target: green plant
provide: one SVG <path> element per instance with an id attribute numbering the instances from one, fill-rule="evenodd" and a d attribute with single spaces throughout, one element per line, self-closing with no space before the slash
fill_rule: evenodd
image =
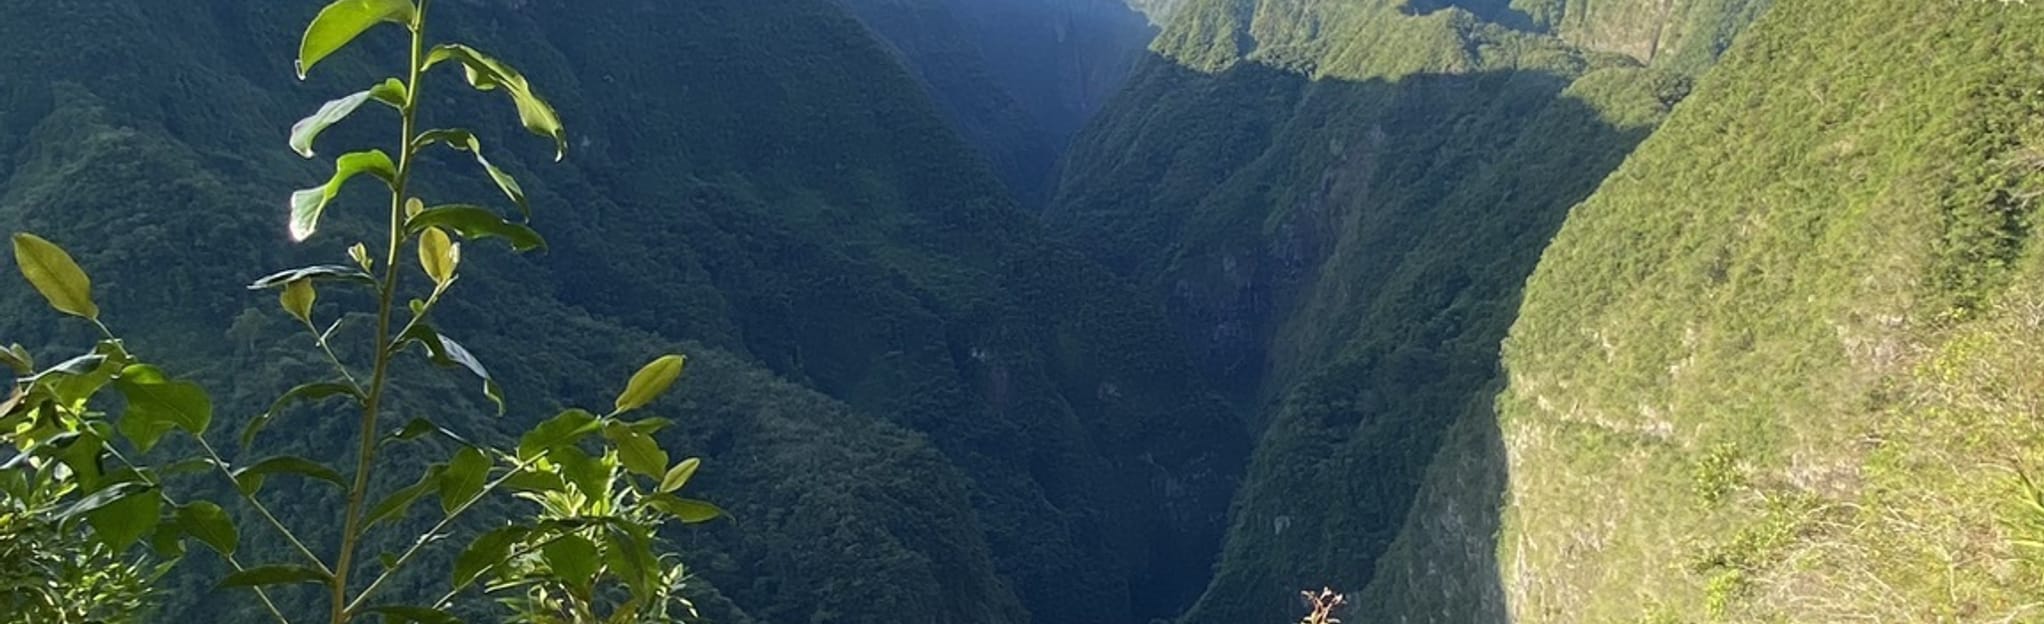
<path id="1" fill-rule="evenodd" d="M 140 556 L 125 558 L 104 544 L 93 542 L 65 526 L 79 520 L 63 506 L 79 486 L 76 480 L 61 473 L 69 469 L 60 463 L 33 469 L 0 470 L 0 615 L 9 615 L 9 620 L 61 624 L 83 623 L 118 624 L 141 622 L 158 594 L 151 584 L 170 568 L 168 564 L 150 565 Z"/>
<path id="2" fill-rule="evenodd" d="M 335 377 L 292 387 L 240 431 L 242 455 L 250 457 L 262 430 L 288 406 L 342 398 L 360 407 L 353 475 L 300 456 L 231 461 L 207 439 L 215 409 L 205 389 L 143 361 L 103 322 L 86 272 L 59 246 L 29 233 L 14 236 L 14 252 L 25 278 L 57 311 L 89 321 L 104 337 L 92 352 L 41 370 L 21 346 L 0 350 L 0 360 L 19 377 L 0 411 L 0 438 L 20 455 L 2 474 L 27 472 L 62 481 L 69 500 L 59 517 L 82 519 L 93 542 L 116 554 L 146 539 L 174 559 L 191 538 L 217 551 L 234 571 L 221 580 L 222 587 L 249 588 L 279 622 L 293 619 L 267 593 L 275 585 L 315 584 L 328 593 L 327 620 L 337 624 L 373 614 L 388 622 L 455 622 L 448 610 L 468 589 L 510 598 L 521 617 L 535 622 L 669 622 L 682 568 L 657 554 L 657 530 L 668 521 L 701 523 L 722 515 L 714 505 L 677 496 L 701 463 L 694 458 L 672 464 L 653 436 L 667 421 L 623 419 L 659 397 L 683 372 L 682 356 L 660 357 L 635 374 L 606 415 L 572 408 L 538 425 L 509 449 L 488 448 L 421 418 L 390 432 L 386 418 L 397 357 L 413 349 L 441 367 L 464 369 L 482 379 L 484 395 L 504 413 L 503 392 L 477 357 L 438 330 L 431 317 L 460 278 L 463 241 L 500 237 L 518 252 L 545 246 L 537 232 L 490 209 L 464 204 L 429 206 L 410 191 L 420 154 L 439 145 L 469 155 L 526 218 L 531 210 L 517 180 L 487 160 L 477 136 L 467 130 L 419 128 L 424 74 L 439 65 L 459 65 L 472 88 L 509 96 L 525 129 L 553 140 L 557 159 L 565 155 L 566 135 L 558 116 L 515 69 L 467 45 L 426 43 L 427 0 L 337 0 L 322 10 L 305 31 L 296 64 L 300 77 L 363 33 L 386 23 L 404 26 L 411 35 L 405 75 L 328 103 L 291 129 L 290 148 L 310 159 L 318 135 L 373 101 L 395 109 L 402 121 L 394 156 L 376 148 L 340 155 L 329 182 L 290 195 L 290 233 L 299 242 L 316 234 L 322 216 L 346 183 L 366 173 L 389 190 L 387 227 L 380 261 L 360 242 L 348 252 L 353 262 L 288 270 L 257 280 L 251 289 L 278 289 L 280 305 L 308 331 Z M 484 531 L 453 559 L 448 592 L 428 604 L 379 604 L 374 601 L 493 494 L 507 491 L 540 507 L 533 517 Z M 264 480 L 286 474 L 334 484 L 346 491 L 336 552 L 322 557 L 259 497 Z M 287 543 L 298 561 L 244 563 L 237 557 L 242 535 L 220 503 L 172 497 L 163 477 L 187 471 L 211 471 L 228 479 L 240 501 Z M 324 287 L 363 288 L 373 293 L 375 326 L 363 377 L 333 345 L 339 319 L 321 329 L 316 304 Z M 419 481 L 373 502 L 369 499 L 383 447 L 429 440 L 454 449 L 447 461 L 433 464 Z M 385 554 L 379 574 L 363 574 L 362 551 L 375 529 L 395 524 L 417 501 L 437 492 L 443 516 L 399 553 Z M 190 437 L 190 457 L 153 466 L 144 457 L 174 432 Z M 416 267 L 427 279 L 422 289 L 404 284 L 407 246 L 416 249 Z"/>

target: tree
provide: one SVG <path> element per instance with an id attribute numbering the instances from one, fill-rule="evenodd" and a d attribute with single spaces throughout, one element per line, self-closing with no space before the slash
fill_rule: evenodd
<path id="1" fill-rule="evenodd" d="M 233 570 L 219 584 L 249 590 L 280 623 L 294 619 L 270 599 L 269 589 L 286 584 L 318 584 L 328 595 L 327 621 L 338 624 L 377 614 L 386 622 L 453 622 L 452 604 L 470 590 L 497 597 L 520 621 L 610 623 L 671 621 L 674 608 L 690 608 L 677 591 L 685 575 L 679 562 L 658 555 L 657 530 L 670 521 L 700 524 L 722 515 L 715 505 L 678 496 L 700 464 L 696 458 L 673 463 L 652 436 L 667 423 L 659 419 L 626 420 L 660 396 L 684 371 L 681 355 L 658 358 L 634 375 L 605 414 L 569 408 L 522 435 L 514 448 L 490 448 L 420 418 L 392 431 L 383 425 L 396 359 L 410 352 L 481 379 L 483 394 L 503 413 L 503 393 L 479 358 L 437 328 L 431 315 L 452 292 L 462 273 L 462 244 L 497 238 L 519 253 L 546 245 L 526 223 L 532 210 L 517 180 L 487 160 L 481 142 L 468 130 L 418 127 L 426 74 L 437 67 L 459 67 L 470 88 L 507 95 L 526 130 L 552 140 L 558 159 L 566 155 L 566 132 L 557 114 L 516 69 L 468 45 L 426 43 L 428 0 L 335 0 L 307 26 L 296 61 L 300 78 L 365 32 L 389 24 L 410 32 L 409 59 L 399 77 L 332 101 L 293 127 L 289 147 L 309 159 L 320 134 L 373 102 L 396 110 L 402 125 L 393 152 L 371 149 L 341 154 L 328 181 L 290 195 L 289 231 L 297 242 L 311 238 L 342 187 L 367 175 L 388 190 L 388 217 L 380 258 L 359 242 L 351 248 L 350 262 L 291 269 L 254 281 L 251 290 L 276 290 L 282 310 L 304 326 L 333 375 L 291 388 L 240 430 L 241 451 L 232 462 L 209 438 L 216 410 L 206 390 L 145 361 L 102 320 L 87 273 L 58 245 L 26 232 L 12 238 L 23 277 L 59 312 L 85 320 L 104 336 L 90 352 L 42 369 L 20 345 L 0 351 L 0 362 L 16 371 L 17 381 L 0 409 L 0 441 L 16 455 L 0 473 L 9 482 L 52 484 L 36 493 L 63 506 L 40 530 L 50 530 L 57 548 L 76 537 L 83 549 L 63 556 L 116 558 L 147 540 L 159 556 L 174 562 L 194 540 L 219 553 Z M 293 404 L 344 399 L 360 409 L 352 475 L 307 458 L 253 454 L 264 428 Z M 376 603 L 394 579 L 458 529 L 456 522 L 501 492 L 534 505 L 532 516 L 472 536 L 453 559 L 446 594 L 427 604 Z M 523 218 L 471 204 L 430 205 L 412 192 L 415 166 L 421 153 L 440 147 L 469 155 Z M 189 470 L 213 471 L 232 485 L 233 504 L 247 507 L 290 546 L 293 561 L 242 561 L 240 531 L 221 502 L 172 495 L 162 477 Z M 338 319 L 321 328 L 320 290 L 359 288 L 373 294 L 375 326 L 365 376 L 332 345 Z M 264 480 L 282 475 L 329 483 L 347 492 L 339 518 L 282 518 L 261 497 Z M 394 444 L 433 444 L 451 452 L 413 484 L 372 503 L 369 497 L 383 447 Z M 361 558 L 365 538 L 400 519 L 418 501 L 437 493 L 441 518 L 369 576 Z M 322 556 L 286 522 L 331 522 L 342 527 L 337 550 Z M 172 436 L 189 437 L 190 457 L 150 466 L 142 456 Z M 25 508 L 39 502 L 28 488 L 7 488 L 0 501 Z M 426 279 L 408 286 L 408 267 Z"/>

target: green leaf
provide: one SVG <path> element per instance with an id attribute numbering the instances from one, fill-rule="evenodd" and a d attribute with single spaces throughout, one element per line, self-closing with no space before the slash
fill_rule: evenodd
<path id="1" fill-rule="evenodd" d="M 86 520 L 100 541 L 116 551 L 124 550 L 155 531 L 160 521 L 162 499 L 154 489 L 145 486 L 141 490 L 86 513 Z"/>
<path id="2" fill-rule="evenodd" d="M 201 501 L 181 506 L 177 512 L 177 523 L 180 529 L 210 546 L 222 555 L 232 555 L 238 547 L 238 534 L 231 520 L 223 509 L 213 503 Z"/>
<path id="3" fill-rule="evenodd" d="M 430 228 L 442 228 L 454 231 L 465 239 L 472 240 L 494 237 L 502 238 L 511 244 L 514 250 L 522 252 L 545 247 L 545 242 L 537 232 L 528 226 L 507 221 L 488 209 L 478 205 L 440 205 L 428 209 L 407 221 L 407 231 L 412 234 L 418 234 Z"/>
<path id="4" fill-rule="evenodd" d="M 351 282 L 375 285 L 376 279 L 364 270 L 344 265 L 320 265 L 279 272 L 262 278 L 250 284 L 247 288 L 251 290 L 261 290 L 287 286 L 291 283 L 299 281 L 334 281 Z"/>
<path id="5" fill-rule="evenodd" d="M 400 519 L 416 501 L 438 485 L 440 476 L 447 467 L 437 464 L 430 467 L 424 477 L 416 483 L 391 494 L 375 505 L 365 518 L 364 527 L 370 527 L 382 521 Z"/>
<path id="6" fill-rule="evenodd" d="M 452 459 L 446 472 L 441 475 L 439 489 L 443 511 L 448 514 L 478 496 L 484 489 L 492 463 L 488 456 L 474 447 L 463 447 Z"/>
<path id="7" fill-rule="evenodd" d="M 323 185 L 297 191 L 292 194 L 290 201 L 290 233 L 293 240 L 302 242 L 314 234 L 324 210 L 348 181 L 360 174 L 369 174 L 381 180 L 388 186 L 393 184 L 397 174 L 396 165 L 388 155 L 380 150 L 368 150 L 345 154 L 337 159 L 333 176 Z"/>
<path id="8" fill-rule="evenodd" d="M 345 490 L 350 486 L 341 474 L 331 468 L 308 459 L 292 456 L 281 456 L 263 460 L 255 464 L 235 470 L 231 474 L 242 493 L 252 495 L 259 491 L 268 476 L 278 474 L 296 474 L 331 483 Z"/>
<path id="9" fill-rule="evenodd" d="M 372 88 L 367 92 L 370 98 L 387 105 L 394 109 L 403 110 L 410 92 L 405 83 L 396 78 L 387 78 L 385 81 Z"/>
<path id="10" fill-rule="evenodd" d="M 170 379 L 153 366 L 137 364 L 125 368 L 113 384 L 127 400 L 127 408 L 121 418 L 122 432 L 137 444 L 137 448 L 147 453 L 167 430 L 162 426 L 166 423 L 195 436 L 202 436 L 209 427 L 213 413 L 213 404 L 202 387 L 192 383 Z"/>
<path id="11" fill-rule="evenodd" d="M 15 344 L 0 350 L 0 364 L 4 364 L 19 376 L 26 376 L 34 372 L 34 359 L 26 349 L 19 344 Z"/>
<path id="12" fill-rule="evenodd" d="M 454 243 L 445 231 L 435 228 L 426 228 L 418 238 L 418 255 L 422 269 L 437 284 L 444 286 L 453 279 L 460 260 L 460 250 L 458 244 Z"/>
<path id="13" fill-rule="evenodd" d="M 141 496 L 155 497 L 154 489 L 143 483 L 130 481 L 120 483 L 94 493 L 79 500 L 58 513 L 55 518 L 59 520 L 68 520 L 100 510 L 130 497 Z"/>
<path id="14" fill-rule="evenodd" d="M 428 55 L 425 67 L 429 69 L 444 61 L 453 60 L 462 64 L 467 82 L 478 91 L 491 91 L 501 89 L 512 99 L 524 127 L 533 134 L 553 139 L 557 151 L 556 162 L 564 158 L 567 145 L 567 135 L 558 115 L 551 106 L 533 92 L 527 80 L 521 73 L 500 61 L 468 46 L 459 44 L 444 44 L 433 49 Z"/>
<path id="15" fill-rule="evenodd" d="M 186 535 L 177 523 L 159 523 L 155 531 L 149 536 L 150 548 L 159 557 L 165 559 L 176 559 L 182 557 L 185 553 L 184 539 Z"/>
<path id="16" fill-rule="evenodd" d="M 585 590 L 590 587 L 602 566 L 601 554 L 596 544 L 579 535 L 566 535 L 548 544 L 541 549 L 542 558 L 558 578 L 573 587 Z"/>
<path id="17" fill-rule="evenodd" d="M 654 594 L 659 572 L 658 560 L 651 551 L 651 540 L 637 532 L 634 527 L 610 525 L 604 535 L 607 543 L 606 560 L 613 574 L 626 582 L 633 596 L 642 600 Z"/>
<path id="18" fill-rule="evenodd" d="M 617 397 L 615 405 L 618 413 L 638 409 L 647 405 L 667 390 L 682 373 L 686 357 L 679 355 L 667 355 L 647 364 L 632 377 L 625 390 Z"/>
<path id="19" fill-rule="evenodd" d="M 457 588 L 464 587 L 488 570 L 504 562 L 508 557 L 512 548 L 532 532 L 529 528 L 513 525 L 496 528 L 479 536 L 470 546 L 457 556 L 452 574 L 453 586 Z"/>
<path id="20" fill-rule="evenodd" d="M 242 588 L 294 584 L 328 584 L 331 580 L 331 576 L 316 569 L 299 565 L 267 565 L 248 568 L 228 575 L 219 584 L 219 588 Z"/>
<path id="21" fill-rule="evenodd" d="M 69 254 L 55 244 L 29 233 L 18 233 L 13 236 L 14 254 L 22 274 L 53 308 L 60 312 L 84 318 L 96 320 L 99 310 L 91 297 L 91 280 Z"/>
<path id="22" fill-rule="evenodd" d="M 294 124 L 290 132 L 289 143 L 290 147 L 303 158 L 314 158 L 313 144 L 317 137 L 327 129 L 343 120 L 352 114 L 372 98 L 374 90 L 366 90 L 324 103 L 318 111 Z"/>
<path id="23" fill-rule="evenodd" d="M 499 417 L 505 412 L 505 406 L 502 390 L 487 370 L 473 354 L 460 344 L 440 334 L 427 324 L 420 323 L 413 326 L 405 335 L 400 337 L 400 344 L 418 343 L 426 349 L 429 360 L 442 367 L 462 366 L 484 380 L 484 393 L 496 406 Z"/>
<path id="24" fill-rule="evenodd" d="M 251 420 L 244 428 L 240 437 L 241 446 L 245 449 L 251 446 L 256 435 L 288 407 L 295 402 L 313 402 L 337 396 L 347 396 L 355 399 L 359 402 L 363 399 L 350 384 L 331 382 L 304 384 L 293 388 L 277 399 L 266 412 Z"/>
<path id="25" fill-rule="evenodd" d="M 613 423 L 604 428 L 604 437 L 617 447 L 620 462 L 628 471 L 652 478 L 662 478 L 668 467 L 668 456 L 652 438 L 617 423 Z"/>
<path id="26" fill-rule="evenodd" d="M 692 524 L 708 522 L 724 515 L 723 511 L 715 505 L 701 500 L 685 499 L 666 494 L 661 494 L 647 498 L 647 503 L 657 509 L 672 516 L 685 523 Z"/>
<path id="27" fill-rule="evenodd" d="M 453 150 L 471 153 L 476 161 L 499 188 L 517 207 L 526 219 L 530 220 L 532 213 L 522 186 L 512 176 L 495 165 L 484 156 L 480 142 L 470 131 L 451 129 L 441 129 L 424 132 L 414 142 L 416 146 L 421 148 L 437 143 L 445 144 Z"/>
<path id="28" fill-rule="evenodd" d="M 658 488 L 659 493 L 672 493 L 683 488 L 699 468 L 702 462 L 699 458 L 687 458 L 665 473 Z"/>
<path id="29" fill-rule="evenodd" d="M 523 461 L 541 456 L 555 448 L 573 445 L 582 438 L 602 429 L 598 419 L 587 411 L 576 409 L 571 409 L 562 412 L 550 419 L 541 423 L 521 437 L 518 447 L 518 455 Z"/>
<path id="30" fill-rule="evenodd" d="M 382 615 L 386 624 L 461 624 L 461 620 L 448 612 L 427 607 L 403 605 L 368 607 L 364 612 Z"/>
<path id="31" fill-rule="evenodd" d="M 410 0 L 336 0 L 321 11 L 309 25 L 302 38 L 296 68 L 299 79 L 304 80 L 315 65 L 333 53 L 343 48 L 364 32 L 382 22 L 409 24 L 415 19 L 415 8 Z"/>
<path id="32" fill-rule="evenodd" d="M 424 418 L 414 418 L 399 430 L 390 434 L 386 439 L 386 443 L 396 441 L 411 442 L 429 435 L 438 435 L 450 441 L 463 445 L 471 445 L 467 439 Z"/>
<path id="33" fill-rule="evenodd" d="M 504 487 L 511 491 L 518 492 L 559 492 L 565 490 L 566 484 L 559 475 L 549 472 L 544 472 L 532 470 L 522 470 L 504 481 Z"/>
<path id="34" fill-rule="evenodd" d="M 291 315 L 302 322 L 310 324 L 311 320 L 312 309 L 317 299 L 317 292 L 311 280 L 299 280 L 290 283 L 283 289 L 279 296 L 280 305 Z"/>
<path id="35" fill-rule="evenodd" d="M 585 496 L 595 500 L 610 497 L 611 476 L 615 473 L 609 462 L 591 456 L 574 446 L 562 446 L 549 450 L 546 457 L 559 467 L 563 477 Z"/>

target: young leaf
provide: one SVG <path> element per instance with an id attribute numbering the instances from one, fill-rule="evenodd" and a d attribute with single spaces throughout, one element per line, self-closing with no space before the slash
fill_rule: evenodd
<path id="1" fill-rule="evenodd" d="M 509 556 L 511 548 L 530 534 L 531 530 L 525 527 L 513 525 L 494 529 L 481 535 L 457 557 L 452 573 L 453 587 L 460 588 L 466 586 L 487 570 L 504 562 Z"/>
<path id="2" fill-rule="evenodd" d="M 521 73 L 505 64 L 468 46 L 457 44 L 445 44 L 435 48 L 429 53 L 426 63 L 428 69 L 444 61 L 453 60 L 463 64 L 466 80 L 478 91 L 493 91 L 501 88 L 513 101 L 523 126 L 534 134 L 553 139 L 557 151 L 556 162 L 564 158 L 568 142 L 565 129 L 553 108 L 533 92 L 527 80 Z"/>
<path id="3" fill-rule="evenodd" d="M 269 565 L 252 567 L 228 575 L 219 584 L 219 588 L 234 588 L 255 587 L 292 584 L 325 584 L 331 581 L 331 576 L 316 569 L 298 565 Z"/>
<path id="4" fill-rule="evenodd" d="M 86 520 L 100 541 L 116 551 L 121 551 L 154 532 L 160 520 L 162 499 L 153 488 L 144 487 L 141 491 L 119 499 L 85 514 Z"/>
<path id="5" fill-rule="evenodd" d="M 463 447 L 452 459 L 446 472 L 441 475 L 439 489 L 443 511 L 449 514 L 481 493 L 487 482 L 491 462 L 488 456 L 474 447 Z"/>
<path id="6" fill-rule="evenodd" d="M 665 473 L 658 488 L 659 493 L 670 493 L 675 492 L 683 488 L 700 466 L 702 462 L 699 458 L 690 458 L 684 460 Z"/>
<path id="7" fill-rule="evenodd" d="M 364 32 L 381 22 L 409 24 L 415 19 L 415 8 L 410 0 L 336 0 L 321 11 L 309 25 L 302 38 L 296 68 L 299 79 L 305 79 L 312 67 L 333 53 L 347 45 Z"/>
<path id="8" fill-rule="evenodd" d="M 273 419 L 294 402 L 313 402 L 337 396 L 348 396 L 359 401 L 363 399 L 352 386 L 344 383 L 324 382 L 306 384 L 294 387 L 276 400 L 266 412 L 253 419 L 244 428 L 241 434 L 241 445 L 245 449 L 251 446 L 254 438 Z"/>
<path id="9" fill-rule="evenodd" d="M 119 430 L 146 454 L 171 429 L 181 429 L 195 436 L 203 435 L 210 425 L 213 407 L 210 399 L 202 388 L 193 383 L 171 380 L 152 366 L 134 365 L 123 369 L 114 386 L 127 399 L 127 409 L 119 421 Z"/>
<path id="10" fill-rule="evenodd" d="M 512 176 L 495 165 L 484 156 L 480 142 L 472 133 L 464 130 L 442 129 L 425 131 L 414 141 L 415 145 L 422 148 L 439 142 L 457 151 L 472 153 L 478 164 L 483 167 L 486 173 L 505 195 L 512 200 L 526 220 L 530 220 L 532 213 L 521 185 Z"/>
<path id="11" fill-rule="evenodd" d="M 602 566 L 601 554 L 596 544 L 581 536 L 571 534 L 560 538 L 548 544 L 541 550 L 542 558 L 557 576 L 571 586 L 586 591 L 591 585 Z"/>
<path id="12" fill-rule="evenodd" d="M 468 205 L 444 205 L 430 208 L 411 218 L 407 223 L 407 230 L 414 235 L 432 228 L 443 228 L 451 230 L 469 240 L 496 237 L 502 238 L 511 244 L 514 250 L 522 252 L 545 247 L 545 242 L 536 231 L 525 225 L 512 223 L 500 217 L 494 212 L 480 206 Z"/>
<path id="13" fill-rule="evenodd" d="M 18 233 L 13 236 L 14 254 L 23 275 L 54 309 L 66 314 L 96 320 L 99 310 L 91 296 L 91 281 L 69 254 L 55 244 L 29 233 Z"/>
<path id="14" fill-rule="evenodd" d="M 285 286 L 296 281 L 332 281 L 353 282 L 374 285 L 376 280 L 364 270 L 344 265 L 320 265 L 279 272 L 262 278 L 250 284 L 247 288 L 251 290 L 261 290 Z"/>
<path id="15" fill-rule="evenodd" d="M 361 174 L 369 174 L 383 181 L 389 187 L 398 175 L 396 165 L 387 154 L 378 149 L 345 154 L 337 159 L 333 176 L 323 185 L 294 192 L 290 199 L 290 233 L 294 241 L 304 241 L 316 232 L 320 218 L 327 206 L 339 193 L 347 181 Z"/>
<path id="16" fill-rule="evenodd" d="M 313 143 L 322 132 L 351 115 L 372 98 L 372 91 L 365 90 L 325 103 L 318 111 L 296 123 L 291 130 L 289 138 L 289 146 L 304 159 L 314 157 Z"/>
<path id="17" fill-rule="evenodd" d="M 223 555 L 232 555 L 238 547 L 238 534 L 232 521 L 221 507 L 209 502 L 200 501 L 181 506 L 177 512 L 177 523 L 181 530 L 205 543 Z"/>
<path id="18" fill-rule="evenodd" d="M 518 457 L 527 460 L 538 457 L 556 448 L 573 445 L 583 437 L 598 431 L 601 427 L 597 418 L 589 412 L 571 408 L 540 424 L 522 436 L 518 446 Z"/>
<path id="19" fill-rule="evenodd" d="M 647 499 L 647 503 L 655 508 L 689 524 L 708 522 L 724 515 L 721 509 L 708 502 L 691 499 L 684 499 L 665 494 L 660 494 Z"/>
<path id="20" fill-rule="evenodd" d="M 604 429 L 604 437 L 616 446 L 620 462 L 629 471 L 652 478 L 662 478 L 668 467 L 668 456 L 651 437 L 637 432 L 620 424 L 612 423 Z"/>
<path id="21" fill-rule="evenodd" d="M 302 322 L 310 324 L 312 309 L 317 299 L 317 292 L 311 280 L 299 280 L 288 283 L 279 296 L 280 305 L 290 314 Z"/>
<path id="22" fill-rule="evenodd" d="M 259 491 L 267 476 L 277 474 L 296 474 L 331 483 L 345 490 L 350 486 L 342 475 L 331 468 L 304 458 L 292 456 L 283 456 L 266 459 L 252 465 L 235 470 L 231 474 L 242 493 L 252 495 Z"/>
<path id="23" fill-rule="evenodd" d="M 393 493 L 375 505 L 365 518 L 363 527 L 371 527 L 384 520 L 393 520 L 401 518 L 416 501 L 438 485 L 440 477 L 447 467 L 437 464 L 430 467 L 425 476 L 416 483 Z"/>
<path id="24" fill-rule="evenodd" d="M 459 246 L 452 241 L 445 231 L 434 228 L 426 228 L 419 237 L 418 246 L 419 261 L 425 273 L 438 284 L 444 286 L 453 278 L 459 263 Z"/>
<path id="25" fill-rule="evenodd" d="M 648 404 L 667 390 L 683 371 L 685 357 L 678 355 L 668 355 L 655 360 L 644 367 L 633 376 L 625 389 L 616 399 L 615 407 L 617 414 L 641 408 Z"/>
<path id="26" fill-rule="evenodd" d="M 349 256 L 365 273 L 373 270 L 374 264 L 368 253 L 366 246 L 358 242 L 348 250 Z"/>

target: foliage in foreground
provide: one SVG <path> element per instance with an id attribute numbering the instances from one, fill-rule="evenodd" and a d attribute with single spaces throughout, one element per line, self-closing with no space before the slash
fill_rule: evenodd
<path id="1" fill-rule="evenodd" d="M 469 130 L 418 128 L 423 73 L 439 65 L 459 66 L 471 87 L 508 95 L 525 129 L 554 140 L 557 156 L 565 155 L 566 135 L 556 114 L 516 70 L 463 44 L 425 45 L 427 0 L 338 0 L 322 11 L 306 30 L 296 62 L 300 77 L 365 32 L 385 23 L 405 26 L 412 36 L 406 74 L 329 103 L 293 128 L 290 147 L 308 159 L 318 135 L 373 101 L 395 110 L 403 121 L 395 157 L 375 149 L 342 154 L 328 183 L 291 194 L 289 224 L 294 240 L 315 235 L 322 216 L 347 182 L 367 174 L 389 190 L 388 226 L 379 259 L 360 243 L 349 250 L 350 263 L 290 269 L 256 281 L 251 289 L 275 289 L 283 310 L 303 325 L 332 368 L 332 377 L 296 386 L 242 427 L 234 462 L 208 439 L 216 411 L 207 391 L 142 360 L 102 320 L 87 273 L 61 247 L 31 234 L 14 235 L 14 254 L 26 279 L 56 311 L 88 321 L 104 337 L 90 352 L 44 368 L 18 344 L 0 354 L 17 379 L 0 412 L 0 439 L 13 449 L 5 498 L 21 535 L 47 535 L 46 545 L 81 544 L 41 568 L 27 567 L 31 591 L 76 576 L 70 564 L 116 559 L 146 541 L 158 558 L 176 561 L 192 541 L 216 551 L 234 571 L 220 580 L 221 587 L 249 589 L 280 623 L 293 620 L 269 595 L 281 585 L 315 584 L 329 594 L 327 620 L 336 624 L 374 615 L 390 622 L 450 622 L 457 599 L 472 588 L 497 597 L 523 622 L 667 622 L 691 606 L 677 592 L 685 574 L 678 561 L 658 555 L 657 528 L 670 521 L 705 522 L 722 514 L 714 505 L 677 496 L 701 463 L 696 458 L 673 463 L 652 437 L 667 421 L 623 419 L 656 400 L 683 372 L 681 356 L 661 357 L 635 374 L 606 414 L 570 408 L 523 435 L 514 448 L 491 449 L 419 417 L 391 428 L 386 404 L 397 358 L 409 349 L 445 368 L 463 369 L 481 379 L 484 394 L 503 412 L 503 391 L 475 355 L 439 331 L 430 318 L 460 278 L 462 241 L 499 238 L 520 252 L 545 246 L 538 233 L 487 208 L 463 203 L 431 206 L 409 192 L 420 153 L 441 146 L 470 155 L 521 214 L 531 213 L 518 182 L 490 162 Z M 257 458 L 261 431 L 292 404 L 345 398 L 361 409 L 353 475 L 302 457 Z M 447 592 L 434 601 L 407 604 L 372 601 L 431 549 L 465 527 L 456 522 L 501 491 L 539 507 L 530 519 L 481 531 L 452 561 Z M 319 520 L 277 515 L 262 500 L 264 482 L 278 477 L 329 483 L 345 492 L 338 550 L 323 558 L 288 525 Z M 214 473 L 288 545 L 294 561 L 243 563 L 237 556 L 244 537 L 222 504 L 173 490 L 168 479 L 191 472 Z M 321 327 L 321 288 L 367 290 L 375 326 L 364 376 L 332 341 L 346 314 Z M 400 520 L 418 501 L 437 494 L 443 517 L 398 552 L 382 554 L 380 572 L 366 575 L 361 552 L 375 527 Z M 413 483 L 370 503 L 380 450 L 405 445 L 453 450 Z M 109 601 L 86 606 L 131 615 L 143 581 L 133 566 L 115 565 L 71 590 L 90 591 L 103 584 Z M 154 466 L 141 459 L 160 444 L 175 443 L 186 457 Z M 426 277 L 423 288 L 402 285 L 408 265 Z"/>

